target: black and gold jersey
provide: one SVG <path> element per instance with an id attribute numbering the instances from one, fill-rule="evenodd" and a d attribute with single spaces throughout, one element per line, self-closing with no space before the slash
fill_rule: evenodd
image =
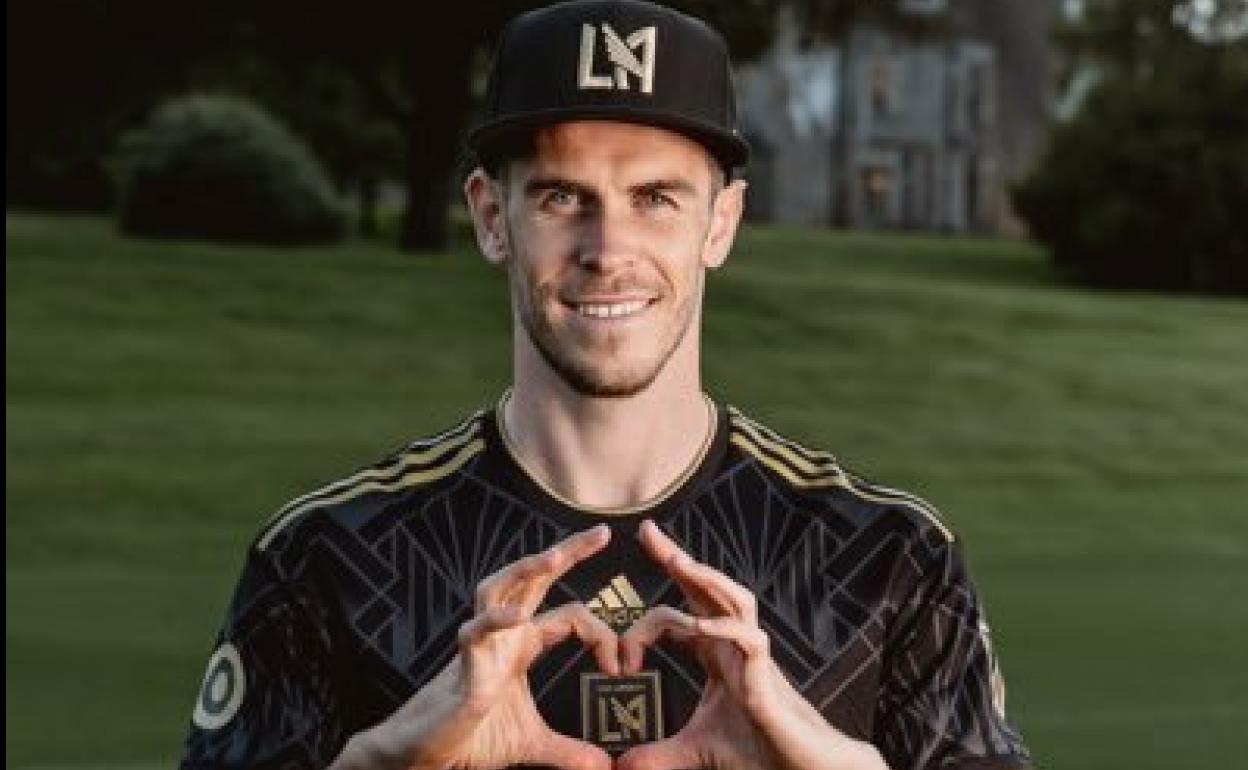
<path id="1" fill-rule="evenodd" d="M 291 502 L 262 529 L 249 553 L 196 702 L 182 767 L 315 767 L 328 766 L 351 735 L 384 719 L 441 670 L 456 652 L 457 630 L 471 617 L 476 583 L 509 563 L 605 520 L 614 532 L 608 546 L 553 585 L 546 607 L 582 601 L 616 629 L 625 629 L 650 606 L 687 607 L 676 585 L 641 551 L 634 530 L 650 517 L 693 556 L 753 590 L 774 658 L 796 688 L 841 731 L 877 746 L 892 769 L 1029 767 L 1028 751 L 1004 715 L 1003 690 L 981 605 L 954 538 L 927 503 L 906 493 L 875 485 L 849 472 L 831 454 L 807 450 L 729 407 L 718 409 L 715 433 L 702 458 L 660 501 L 644 509 L 603 514 L 581 510 L 536 482 L 519 464 L 498 426 L 496 411 L 482 411 L 444 434 L 414 443 L 384 461 Z M 601 744 L 613 753 L 674 733 L 689 720 L 705 677 L 690 653 L 663 642 L 649 651 L 642 675 L 612 678 L 602 675 L 587 650 L 569 641 L 540 659 L 529 674 L 535 701 L 551 728 Z"/>

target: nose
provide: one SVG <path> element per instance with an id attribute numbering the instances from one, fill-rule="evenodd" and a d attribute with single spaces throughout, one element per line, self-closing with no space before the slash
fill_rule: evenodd
<path id="1" fill-rule="evenodd" d="M 638 231 L 631 219 L 631 207 L 625 202 L 607 198 L 585 215 L 582 223 L 578 253 L 578 261 L 581 267 L 594 272 L 609 274 L 626 267 L 634 260 L 636 254 Z"/>

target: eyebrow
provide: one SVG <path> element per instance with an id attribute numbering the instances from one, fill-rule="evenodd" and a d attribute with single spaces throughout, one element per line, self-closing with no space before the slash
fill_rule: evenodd
<path id="1" fill-rule="evenodd" d="M 667 179 L 660 179 L 635 185 L 630 190 L 635 193 L 642 192 L 669 192 L 692 197 L 697 195 L 697 189 L 692 182 L 682 178 L 671 178 Z"/>
<path id="2" fill-rule="evenodd" d="M 537 177 L 527 181 L 523 188 L 525 195 L 531 197 L 552 190 L 567 190 L 591 199 L 598 197 L 597 192 L 588 185 L 560 177 Z M 670 192 L 686 196 L 696 196 L 698 190 L 693 183 L 683 178 L 662 178 L 639 183 L 629 187 L 629 191 L 634 194 L 648 192 Z"/>
<path id="3" fill-rule="evenodd" d="M 523 190 L 526 197 L 531 197 L 552 190 L 568 190 L 583 196 L 593 196 L 594 192 L 587 186 L 574 181 L 558 177 L 536 177 L 525 182 Z"/>

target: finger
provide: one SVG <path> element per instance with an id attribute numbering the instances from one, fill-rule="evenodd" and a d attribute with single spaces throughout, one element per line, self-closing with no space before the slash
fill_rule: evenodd
<path id="1" fill-rule="evenodd" d="M 611 675 L 618 675 L 620 666 L 618 649 L 619 637 L 609 626 L 596 616 L 583 604 L 578 602 L 567 604 L 538 616 L 533 621 L 541 634 L 543 651 L 572 636 L 576 636 L 594 655 L 601 670 Z"/>
<path id="2" fill-rule="evenodd" d="M 567 770 L 612 770 L 612 761 L 610 755 L 600 747 L 548 730 L 546 735 L 538 741 L 531 759 L 532 763 Z"/>
<path id="3" fill-rule="evenodd" d="M 648 520 L 642 522 L 638 530 L 637 536 L 649 556 L 656 562 L 675 580 L 694 611 L 703 614 L 716 614 L 728 611 L 730 604 L 725 597 L 713 594 L 698 582 L 690 580 L 678 566 L 684 562 L 693 560 L 677 544 L 652 522 Z"/>
<path id="4" fill-rule="evenodd" d="M 704 765 L 694 747 L 679 732 L 677 735 L 665 740 L 637 746 L 626 752 L 616 760 L 616 770 L 686 770 Z"/>
<path id="5" fill-rule="evenodd" d="M 756 599 L 750 591 L 717 570 L 693 559 L 673 540 L 651 521 L 647 520 L 640 526 L 638 536 L 647 551 L 681 587 L 693 605 L 698 603 L 694 600 L 700 598 L 707 606 L 694 608 L 710 614 L 729 613 L 753 623 L 757 618 Z"/>
<path id="6" fill-rule="evenodd" d="M 770 641 L 766 633 L 756 625 L 747 623 L 738 619 L 725 617 L 711 618 L 696 618 L 692 618 L 697 635 L 723 640 L 735 644 L 747 658 L 769 657 Z"/>
<path id="7" fill-rule="evenodd" d="M 632 674 L 638 673 L 642 669 L 645 651 L 663 637 L 669 637 L 679 643 L 687 643 L 696 638 L 696 625 L 694 617 L 667 606 L 660 605 L 650 609 L 644 614 L 620 637 L 619 644 L 622 672 Z"/>
<path id="8" fill-rule="evenodd" d="M 666 606 L 660 606 L 651 609 L 620 638 L 621 666 L 623 672 L 631 674 L 639 672 L 643 664 L 645 650 L 665 636 L 679 643 L 687 644 L 699 638 L 712 638 L 734 644 L 746 659 L 765 658 L 770 656 L 770 639 L 760 627 L 737 619 L 725 617 L 711 618 L 697 617 Z"/>
<path id="9" fill-rule="evenodd" d="M 586 530 L 576 533 L 550 547 L 540 555 L 542 569 L 530 580 L 519 588 L 519 601 L 530 615 L 534 612 L 544 599 L 551 586 L 577 564 L 602 550 L 610 540 L 611 530 L 606 524 L 601 524 Z"/>
<path id="10" fill-rule="evenodd" d="M 461 648 L 467 648 L 473 646 L 481 641 L 484 637 L 493 632 L 516 627 L 524 623 L 526 618 L 516 607 L 500 606 L 488 608 L 475 616 L 460 627 L 458 637 Z"/>
<path id="11" fill-rule="evenodd" d="M 610 539 L 610 529 L 606 524 L 575 533 L 541 552 L 524 557 L 504 567 L 482 580 L 478 586 L 476 595 L 477 609 L 502 604 L 520 604 L 531 615 L 552 584 L 576 564 L 602 549 Z"/>

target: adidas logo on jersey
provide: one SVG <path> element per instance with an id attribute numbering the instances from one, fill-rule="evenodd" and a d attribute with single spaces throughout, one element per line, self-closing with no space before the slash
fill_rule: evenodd
<path id="1" fill-rule="evenodd" d="M 615 630 L 624 630 L 631 626 L 646 610 L 645 604 L 626 577 L 622 573 L 614 578 L 598 592 L 595 598 L 588 602 L 587 606 L 591 611 Z"/>

